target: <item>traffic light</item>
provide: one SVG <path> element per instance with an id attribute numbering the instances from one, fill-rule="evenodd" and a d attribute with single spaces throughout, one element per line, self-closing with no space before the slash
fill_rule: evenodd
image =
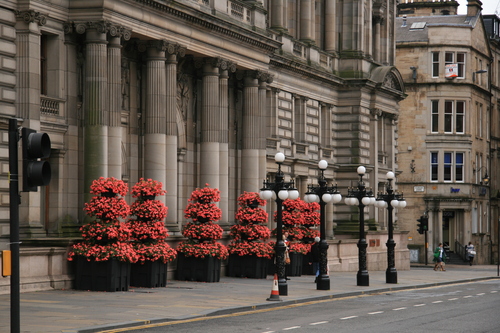
<path id="1" fill-rule="evenodd" d="M 424 216 L 421 216 L 417 221 L 419 222 L 417 226 L 419 226 L 418 227 L 417 231 L 421 234 L 428 230 L 428 217 Z"/>
<path id="2" fill-rule="evenodd" d="M 22 128 L 22 142 L 23 164 L 23 192 L 27 192 L 31 191 L 36 192 L 38 186 L 45 186 L 49 184 L 51 179 L 51 168 L 49 162 L 39 159 L 45 159 L 50 156 L 51 148 L 51 144 L 49 136 L 45 133 L 38 133 L 34 130 L 29 128 Z"/>

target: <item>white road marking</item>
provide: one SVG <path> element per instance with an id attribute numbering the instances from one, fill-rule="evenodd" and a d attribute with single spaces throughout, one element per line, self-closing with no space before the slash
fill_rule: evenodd
<path id="1" fill-rule="evenodd" d="M 474 296 L 471 295 L 467 295 L 469 296 L 465 296 L 462 298 L 470 298 Z"/>
<path id="2" fill-rule="evenodd" d="M 402 308 L 397 308 L 393 309 L 393 311 L 397 311 L 407 309 L 406 307 L 400 307 Z"/>
<path id="3" fill-rule="evenodd" d="M 432 302 L 434 304 L 438 303 L 442 303 L 444 301 L 439 301 L 441 300 Z"/>
<path id="4" fill-rule="evenodd" d="M 475 295 L 480 296 L 485 295 L 485 293 L 484 293 L 479 293 Z"/>
<path id="5" fill-rule="evenodd" d="M 385 311 L 379 311 L 375 312 L 367 313 L 370 315 L 380 314 L 384 312 Z"/>
<path id="6" fill-rule="evenodd" d="M 340 318 L 340 320 L 343 320 L 356 318 L 359 316 L 350 316 L 348 317 Z"/>
<path id="7" fill-rule="evenodd" d="M 294 327 L 283 328 L 283 330 L 290 330 L 299 328 L 302 326 L 292 326 Z"/>
<path id="8" fill-rule="evenodd" d="M 452 298 L 447 300 L 450 300 L 448 301 L 458 300 L 458 298 Z"/>
<path id="9" fill-rule="evenodd" d="M 425 306 L 425 304 L 418 304 L 414 305 L 414 307 L 418 307 Z"/>
<path id="10" fill-rule="evenodd" d="M 497 293 L 499 291 L 491 291 L 491 293 Z"/>
<path id="11" fill-rule="evenodd" d="M 328 323 L 328 321 L 323 321 L 319 322 L 311 323 L 308 325 L 318 325 Z"/>

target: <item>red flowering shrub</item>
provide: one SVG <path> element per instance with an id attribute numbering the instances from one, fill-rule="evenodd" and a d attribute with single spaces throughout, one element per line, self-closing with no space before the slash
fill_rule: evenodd
<path id="1" fill-rule="evenodd" d="M 310 229 L 319 226 L 320 222 L 320 215 L 318 211 L 320 208 L 319 204 L 315 202 L 311 203 L 307 203 L 299 198 L 295 200 L 287 200 L 283 201 L 283 210 L 282 214 L 283 228 L 283 233 L 288 232 L 291 241 L 289 247 L 289 252 L 294 252 L 306 254 L 310 251 L 310 244 L 303 244 L 304 241 L 307 242 L 320 235 L 319 230 L 315 229 Z M 276 230 L 275 228 L 271 234 L 276 235 Z M 274 217 L 276 222 L 277 217 L 277 213 L 275 212 Z"/>
<path id="2" fill-rule="evenodd" d="M 130 219 L 128 225 L 131 232 L 133 246 L 138 256 L 139 263 L 143 263 L 146 261 L 161 261 L 164 263 L 174 260 L 177 254 L 176 250 L 171 248 L 164 240 L 168 237 L 168 233 L 164 223 L 168 210 L 166 206 L 159 200 L 153 198 L 159 195 L 163 195 L 167 192 L 162 189 L 162 183 L 151 179 L 145 180 L 142 177 L 137 184 L 132 189 L 132 193 L 133 197 L 138 199 L 131 205 L 131 213 L 136 216 L 136 220 Z"/>
<path id="3" fill-rule="evenodd" d="M 189 239 L 180 243 L 177 248 L 178 252 L 182 253 L 187 257 L 195 257 L 199 258 L 212 257 L 220 259 L 226 259 L 228 255 L 227 248 L 214 240 L 222 238 L 223 231 L 221 227 L 213 222 L 221 219 L 221 210 L 214 202 L 220 201 L 220 190 L 209 188 L 207 183 L 205 188 L 201 189 L 198 188 L 192 192 L 184 213 L 185 218 L 193 220 L 185 225 L 182 232 L 184 236 Z"/>
<path id="4" fill-rule="evenodd" d="M 231 227 L 230 235 L 233 239 L 228 245 L 229 254 L 236 254 L 240 256 L 249 255 L 253 255 L 266 258 L 271 258 L 273 250 L 265 241 L 270 238 L 270 230 L 265 224 L 267 223 L 268 215 L 266 211 L 258 206 L 264 206 L 267 201 L 260 199 L 259 194 L 255 192 L 245 192 L 238 197 L 239 208 L 234 216 L 240 223 Z"/>
<path id="5" fill-rule="evenodd" d="M 75 256 L 85 257 L 87 260 L 102 261 L 113 259 L 132 263 L 138 260 L 137 254 L 128 242 L 130 237 L 130 231 L 125 224 L 119 221 L 119 218 L 124 218 L 128 216 L 129 212 L 129 207 L 123 198 L 126 194 L 128 190 L 127 184 L 112 177 L 108 178 L 101 177 L 93 182 L 90 188 L 92 194 L 101 195 L 92 197 L 89 203 L 86 203 L 84 209 L 88 215 L 96 219 L 83 226 L 80 229 L 82 233 L 83 241 L 75 244 L 71 247 L 68 256 L 68 260 L 73 260 Z"/>
<path id="6" fill-rule="evenodd" d="M 150 179 L 144 180 L 144 178 L 140 178 L 139 182 L 134 185 L 131 190 L 131 193 L 134 198 L 138 198 L 148 196 L 158 196 L 166 194 L 166 190 L 163 190 L 163 184 L 158 181 Z"/>

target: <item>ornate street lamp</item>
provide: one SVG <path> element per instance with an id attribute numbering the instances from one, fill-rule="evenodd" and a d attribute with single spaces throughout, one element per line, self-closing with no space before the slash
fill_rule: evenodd
<path id="1" fill-rule="evenodd" d="M 360 177 L 357 188 L 352 187 L 348 189 L 348 194 L 345 200 L 345 204 L 353 206 L 358 206 L 359 210 L 359 240 L 357 245 L 358 247 L 358 255 L 359 269 L 357 275 L 357 286 L 369 286 L 369 275 L 367 269 L 367 243 L 365 238 L 364 223 L 364 210 L 365 206 L 372 205 L 375 203 L 375 199 L 373 195 L 373 191 L 370 189 L 367 190 L 363 181 L 363 177 L 367 169 L 363 166 L 359 166 L 356 171 Z"/>
<path id="2" fill-rule="evenodd" d="M 282 227 L 282 204 L 284 200 L 289 199 L 294 200 L 299 197 L 299 192 L 295 189 L 293 179 L 289 182 L 284 182 L 284 175 L 281 170 L 281 166 L 285 159 L 285 155 L 279 151 L 275 156 L 275 161 L 278 165 L 278 171 L 275 175 L 274 183 L 267 180 L 263 181 L 263 187 L 260 192 L 260 197 L 265 200 L 268 200 L 272 198 L 274 193 L 277 206 L 277 224 L 276 233 L 275 256 L 275 261 L 276 273 L 278 276 L 278 285 L 279 295 L 285 296 L 288 295 L 287 288 L 287 284 L 285 276 L 285 255 L 286 247 L 283 238 Z"/>
<path id="3" fill-rule="evenodd" d="M 387 253 L 388 267 L 386 271 L 386 283 L 397 283 L 397 272 L 395 266 L 395 255 L 394 251 L 396 243 L 394 242 L 393 235 L 393 212 L 394 208 L 405 208 L 407 204 L 404 199 L 403 194 L 395 193 L 391 185 L 392 180 L 396 177 L 393 172 L 389 171 L 386 175 L 388 182 L 386 188 L 386 193 L 378 193 L 375 205 L 380 208 L 387 208 L 388 220 L 388 240 L 386 244 L 387 248 Z"/>
<path id="4" fill-rule="evenodd" d="M 342 197 L 336 186 L 328 186 L 323 172 L 327 169 L 328 165 L 327 161 L 321 160 L 318 164 L 321 173 L 318 179 L 318 186 L 310 185 L 308 186 L 308 190 L 303 201 L 310 202 L 319 202 L 320 206 L 320 241 L 319 245 L 320 251 L 320 274 L 316 280 L 317 290 L 330 290 L 330 280 L 328 274 L 328 268 L 327 251 L 329 246 L 326 240 L 326 230 L 325 211 L 325 207 L 328 202 L 333 201 L 333 203 L 337 203 L 341 201 Z"/>

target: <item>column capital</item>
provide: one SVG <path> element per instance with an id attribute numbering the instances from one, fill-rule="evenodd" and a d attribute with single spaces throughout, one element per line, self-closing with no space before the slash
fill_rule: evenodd
<path id="1" fill-rule="evenodd" d="M 42 26 L 46 24 L 47 20 L 46 16 L 37 11 L 33 10 L 24 10 L 22 11 L 16 11 L 16 16 L 21 19 L 26 23 L 36 23 L 40 26 Z"/>
<path id="2" fill-rule="evenodd" d="M 79 34 L 84 34 L 88 30 L 95 30 L 100 33 L 108 34 L 112 37 L 119 37 L 126 41 L 130 40 L 131 36 L 131 30 L 119 25 L 112 23 L 108 21 L 88 21 L 86 22 L 67 22 L 63 24 L 65 34 L 67 34 L 75 32 Z"/>
<path id="3" fill-rule="evenodd" d="M 218 68 L 222 70 L 227 70 L 233 73 L 236 71 L 236 63 L 224 58 L 220 57 L 207 57 L 203 58 L 199 58 L 195 59 L 195 67 L 199 69 L 206 65 L 212 66 L 214 68 Z"/>

